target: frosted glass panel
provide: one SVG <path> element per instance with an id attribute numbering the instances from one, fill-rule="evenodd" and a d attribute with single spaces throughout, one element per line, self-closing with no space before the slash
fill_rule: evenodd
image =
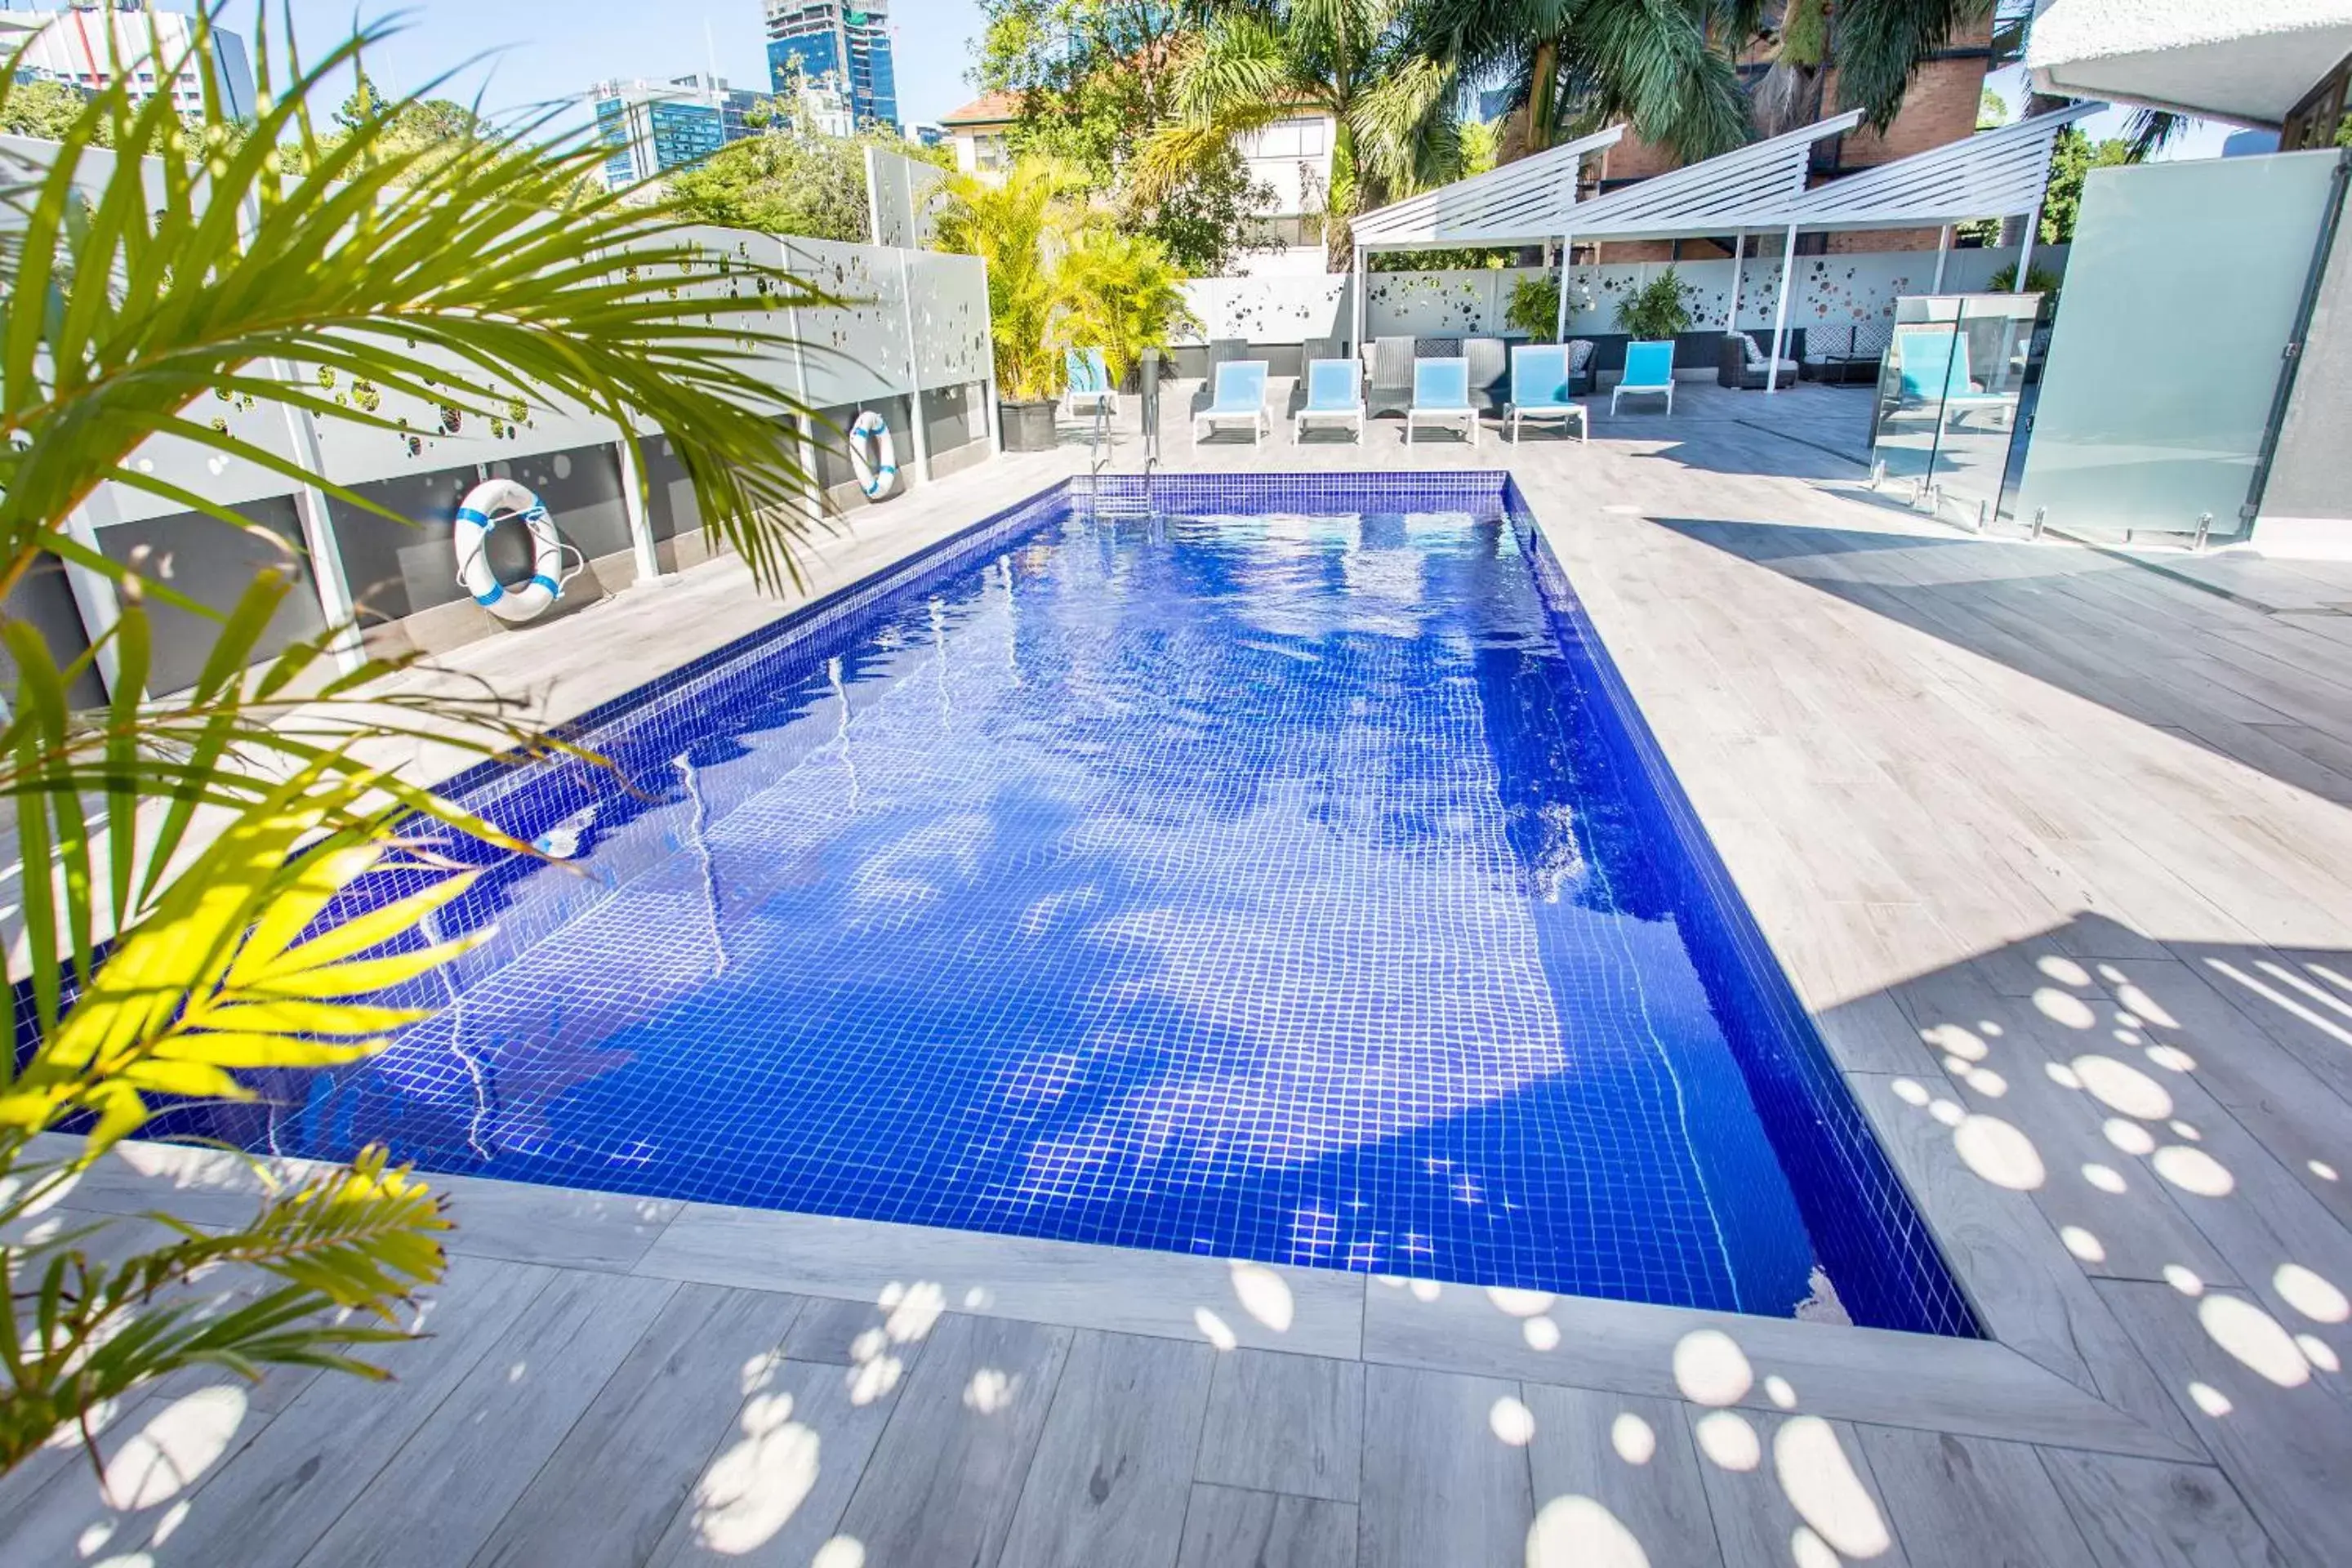
<path id="1" fill-rule="evenodd" d="M 2336 156 L 2333 151 L 2096 170 L 2088 178 L 2032 428 L 2017 510 L 2024 518 L 2042 509 L 2051 527 L 2100 536 L 2196 531 L 2200 513 L 2210 514 L 2215 539 L 2235 535 L 2313 253 L 2324 199 Z"/>

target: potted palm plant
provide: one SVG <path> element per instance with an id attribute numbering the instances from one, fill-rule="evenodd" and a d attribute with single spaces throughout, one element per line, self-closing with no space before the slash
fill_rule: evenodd
<path id="1" fill-rule="evenodd" d="M 1047 160 L 1023 159 L 996 184 L 966 172 L 949 177 L 936 230 L 939 248 L 981 256 L 986 264 L 1002 438 L 1007 450 L 1048 450 L 1055 443 L 1055 398 L 1064 384 L 1064 366 L 1056 326 L 1061 302 L 1059 270 L 1071 221 L 1064 198 L 1073 185 L 1073 175 Z"/>
<path id="2" fill-rule="evenodd" d="M 1063 255 L 1056 274 L 1060 301 L 1057 339 L 1071 348 L 1100 348 L 1113 385 L 1123 385 L 1150 349 L 1165 349 L 1177 328 L 1191 321 L 1181 287 L 1182 276 L 1160 242 L 1150 237 L 1123 234 L 1103 223 L 1081 230 Z"/>

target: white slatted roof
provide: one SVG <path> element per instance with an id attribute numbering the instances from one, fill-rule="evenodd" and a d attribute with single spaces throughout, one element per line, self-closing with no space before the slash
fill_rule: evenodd
<path id="1" fill-rule="evenodd" d="M 1413 196 L 1358 216 L 1351 226 L 1356 243 L 1370 251 L 1479 245 L 1530 244 L 1558 237 L 1563 230 L 1564 216 L 1575 203 L 1578 171 L 1583 154 L 1613 145 L 1626 132 L 1620 124 L 1504 165 L 1487 173 Z"/>
<path id="2" fill-rule="evenodd" d="M 1971 219 L 2030 214 L 2044 192 L 2053 141 L 2060 129 L 2106 108 L 2102 102 L 2083 102 L 1975 134 L 1910 156 L 1841 177 L 1804 193 L 1780 216 L 1755 226 L 1851 229 L 1939 226 Z"/>
<path id="3" fill-rule="evenodd" d="M 1705 161 L 1650 177 L 1578 205 L 1565 215 L 1565 226 L 1555 234 L 1571 234 L 1576 240 L 1669 238 L 1729 234 L 1738 229 L 1785 226 L 1787 208 L 1804 193 L 1813 142 L 1852 130 L 1861 121 L 1862 110 L 1853 110 L 1798 130 L 1752 143 Z"/>

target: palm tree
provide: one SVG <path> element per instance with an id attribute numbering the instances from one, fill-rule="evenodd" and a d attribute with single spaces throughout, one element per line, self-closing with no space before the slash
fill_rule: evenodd
<path id="1" fill-rule="evenodd" d="M 997 184 L 968 172 L 951 175 L 944 182 L 934 241 L 940 249 L 981 256 L 986 263 L 994 363 L 1001 397 L 1016 403 L 1054 397 L 1062 384 L 1063 363 L 1052 342 L 1061 301 L 1057 271 L 1075 221 L 1066 199 L 1078 186 L 1079 177 L 1068 167 L 1045 158 L 1023 158 Z"/>
<path id="2" fill-rule="evenodd" d="M 1412 49 L 1406 26 L 1412 0 L 1227 0 L 1211 6 L 1178 71 L 1175 97 L 1181 118 L 1153 135 L 1139 162 L 1139 184 L 1146 189 L 1175 183 L 1181 173 L 1231 144 L 1232 140 L 1303 112 L 1322 111 L 1333 121 L 1330 174 L 1325 197 L 1325 241 L 1334 269 L 1345 268 L 1351 256 L 1350 219 L 1359 213 L 1427 183 L 1452 177 L 1458 164 L 1457 74 L 1452 62 Z"/>
<path id="3" fill-rule="evenodd" d="M 1750 137 L 1748 116 L 1733 63 L 1710 33 L 1711 13 L 1700 0 L 1417 0 L 1410 26 L 1413 49 L 1469 80 L 1502 79 L 1509 86 L 1519 117 L 1520 153 L 1539 152 L 1556 143 L 1572 121 L 1629 121 L 1642 137 L 1691 161 L 1738 146 Z"/>
<path id="4" fill-rule="evenodd" d="M 1817 117 L 1826 76 L 1835 72 L 1839 110 L 1862 109 L 1870 126 L 1884 130 L 1899 111 L 1913 72 L 1960 33 L 1990 19 L 1994 0 L 1786 0 L 1776 23 L 1767 29 L 1760 0 L 1737 0 L 1726 14 L 1727 32 L 1736 39 L 1764 37 L 1771 46 L 1771 65 L 1754 93 L 1758 121 L 1768 133 L 1791 129 Z"/>
<path id="5" fill-rule="evenodd" d="M 612 419 L 634 447 L 641 420 L 666 433 L 708 522 L 768 586 L 793 578 L 809 486 L 780 414 L 797 414 L 743 357 L 791 348 L 767 326 L 777 305 L 831 302 L 775 268 L 700 249 L 673 210 L 582 188 L 604 148 L 473 126 L 427 145 L 396 133 L 422 100 L 361 102 L 337 131 L 315 131 L 310 110 L 380 28 L 273 83 L 267 26 L 257 30 L 259 120 L 233 126 L 215 101 L 185 124 L 164 94 L 136 104 L 121 83 L 97 90 L 41 152 L 0 156 L 0 593 L 62 562 L 112 579 L 124 612 L 94 649 L 61 666 L 31 626 L 0 616 L 15 684 L 0 731 L 0 785 L 14 816 L 32 1041 L 0 1058 L 0 1471 L 154 1377 L 200 1363 L 250 1376 L 275 1362 L 380 1374 L 358 1352 L 406 1333 L 416 1295 L 443 1271 L 438 1200 L 379 1151 L 260 1198 L 247 1225 L 182 1234 L 121 1259 L 43 1211 L 109 1148 L 146 1123 L 154 1096 L 246 1100 L 248 1069 L 329 1065 L 367 1055 L 418 1013 L 383 998 L 467 945 L 419 937 L 418 923 L 469 880 L 431 841 L 463 834 L 529 854 L 491 825 L 376 764 L 390 745 L 453 740 L 484 752 L 551 748 L 498 700 L 383 690 L 384 660 L 320 681 L 352 628 L 336 626 L 256 666 L 255 647 L 294 577 L 266 571 L 226 616 L 76 542 L 67 521 L 102 483 L 131 487 L 245 530 L 247 520 L 138 460 L 142 446 L 167 437 L 320 489 L 349 507 L 393 515 L 301 463 L 241 438 L 213 402 L 279 404 L 292 419 L 395 429 L 387 397 L 499 418 L 530 398 L 583 405 Z M 147 602 L 164 601 L 219 624 L 211 657 L 192 692 L 151 701 Z M 114 701 L 98 714 L 69 714 L 65 692 L 101 652 L 112 661 Z M 161 75 L 214 81 L 201 10 L 191 60 L 157 60 Z M 62 1124 L 89 1131 L 69 1158 L 45 1157 L 34 1138 Z M 314 918 L 351 892 L 374 911 L 315 932 Z M 18 84 L 0 69 L 0 122 Z M 225 1268 L 246 1282 L 233 1294 L 209 1282 Z"/>

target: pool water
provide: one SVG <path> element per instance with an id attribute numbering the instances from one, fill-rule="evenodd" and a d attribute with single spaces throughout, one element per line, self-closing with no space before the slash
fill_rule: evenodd
<path id="1" fill-rule="evenodd" d="M 1732 891 L 1531 521 L 1500 475 L 1119 481 L 1097 502 L 1057 489 L 589 717 L 581 733 L 626 780 L 569 763 L 475 770 L 452 788 L 563 863 L 502 857 L 432 934 L 496 925 L 493 940 L 420 993 L 444 1010 L 363 1065 L 269 1079 L 268 1106 L 177 1114 L 254 1148 L 333 1157 L 376 1141 L 428 1169 L 637 1194 L 1937 1331 L 1976 1331 L 1939 1259 Z"/>

